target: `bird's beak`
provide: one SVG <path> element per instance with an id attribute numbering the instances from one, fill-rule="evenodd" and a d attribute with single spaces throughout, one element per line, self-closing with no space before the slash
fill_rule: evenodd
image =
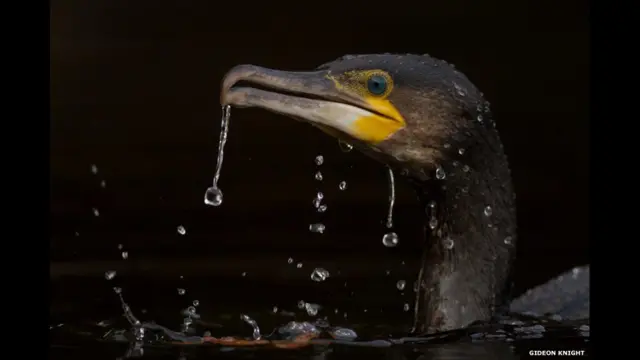
<path id="1" fill-rule="evenodd" d="M 251 65 L 239 65 L 230 70 L 223 79 L 220 101 L 222 105 L 231 105 L 237 107 L 258 107 L 308 122 L 333 136 L 345 139 L 351 138 L 374 145 L 384 140 L 404 126 L 404 121 L 391 104 L 387 101 L 372 101 L 343 88 L 329 71 L 291 72 L 269 69 Z"/>

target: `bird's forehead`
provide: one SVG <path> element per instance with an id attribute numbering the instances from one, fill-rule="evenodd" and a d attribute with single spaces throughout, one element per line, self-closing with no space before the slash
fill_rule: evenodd
<path id="1" fill-rule="evenodd" d="M 387 70 L 392 73 L 406 68 L 427 67 L 433 66 L 439 61 L 434 59 L 427 55 L 410 55 L 380 54 L 365 54 L 363 55 L 346 55 L 330 62 L 321 65 L 319 69 L 331 70 L 333 72 L 340 72 L 358 70 L 365 70 L 376 69 Z"/>
<path id="2" fill-rule="evenodd" d="M 430 89 L 437 89 L 449 93 L 475 94 L 474 98 L 478 96 L 477 91 L 465 75 L 458 71 L 451 65 L 444 61 L 436 59 L 428 55 L 400 54 L 367 54 L 363 55 L 347 55 L 322 65 L 318 69 L 327 70 L 335 74 L 347 73 L 352 71 L 377 69 L 387 71 L 392 77 L 396 86 L 407 86 L 423 90 Z"/>

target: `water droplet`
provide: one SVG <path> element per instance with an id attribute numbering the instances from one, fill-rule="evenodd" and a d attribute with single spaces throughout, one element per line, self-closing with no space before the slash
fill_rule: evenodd
<path id="1" fill-rule="evenodd" d="M 315 157 L 315 161 L 314 159 L 316 165 L 319 166 L 323 164 L 324 163 L 324 159 L 322 155 L 319 155 Z"/>
<path id="2" fill-rule="evenodd" d="M 454 82 L 453 84 L 455 89 L 458 94 L 458 95 L 462 96 L 466 96 L 466 92 L 465 91 L 461 86 Z"/>
<path id="3" fill-rule="evenodd" d="M 116 275 L 116 271 L 110 270 L 105 272 L 105 278 L 108 280 L 112 280 Z"/>
<path id="4" fill-rule="evenodd" d="M 330 273 L 326 270 L 322 268 L 315 268 L 311 274 L 311 279 L 314 281 L 318 282 L 322 282 L 326 280 L 330 275 Z"/>
<path id="5" fill-rule="evenodd" d="M 127 260 L 129 255 L 127 251 L 123 251 L 121 255 L 123 259 Z"/>
<path id="6" fill-rule="evenodd" d="M 484 215 L 488 217 L 492 215 L 493 211 L 491 207 L 492 206 L 486 206 L 484 209 Z"/>
<path id="7" fill-rule="evenodd" d="M 405 289 L 406 284 L 405 280 L 399 280 L 396 284 L 397 289 L 401 291 Z"/>
<path id="8" fill-rule="evenodd" d="M 186 328 L 190 326 L 193 322 L 193 320 L 189 317 L 187 317 L 183 319 L 183 323 L 185 327 Z"/>
<path id="9" fill-rule="evenodd" d="M 296 264 L 296 267 L 299 269 L 303 267 L 303 263 L 300 262 Z"/>
<path id="10" fill-rule="evenodd" d="M 442 241 L 443 242 L 443 246 L 444 248 L 449 250 L 453 249 L 454 245 L 454 241 L 452 239 L 448 238 L 447 238 Z"/>
<path id="11" fill-rule="evenodd" d="M 199 300 L 193 300 L 193 306 L 197 307 L 198 305 L 199 307 Z"/>
<path id="12" fill-rule="evenodd" d="M 468 172 L 470 169 L 468 165 L 464 165 L 462 169 L 464 172 Z"/>
<path id="13" fill-rule="evenodd" d="M 299 300 L 297 305 L 299 309 L 301 309 L 305 308 L 305 303 L 306 305 L 305 301 L 301 300 Z"/>
<path id="14" fill-rule="evenodd" d="M 306 311 L 309 316 L 316 316 L 321 305 L 309 303 L 305 303 L 304 307 Z"/>
<path id="15" fill-rule="evenodd" d="M 94 164 L 92 164 L 91 167 L 91 171 L 93 174 L 97 174 L 98 170 L 97 166 Z"/>
<path id="16" fill-rule="evenodd" d="M 287 262 L 289 263 L 287 264 L 292 264 L 294 260 L 292 260 L 294 259 L 290 257 L 291 258 L 288 258 Z"/>
<path id="17" fill-rule="evenodd" d="M 321 213 L 324 213 L 327 209 L 327 205 L 323 205 L 325 204 L 318 206 L 318 207 L 317 211 Z"/>
<path id="18" fill-rule="evenodd" d="M 309 231 L 316 233 L 318 233 L 323 234 L 325 230 L 325 225 L 321 223 L 315 223 L 317 224 L 313 224 L 309 225 Z"/>
<path id="19" fill-rule="evenodd" d="M 185 235 L 186 233 L 186 229 L 181 225 L 177 227 L 177 232 L 181 235 Z"/>
<path id="20" fill-rule="evenodd" d="M 339 190 L 343 191 L 344 190 L 346 189 L 347 185 L 346 181 L 341 181 L 339 184 Z"/>
<path id="21" fill-rule="evenodd" d="M 512 243 L 513 238 L 511 236 L 507 236 L 504 240 L 504 244 L 509 245 L 513 244 Z"/>
<path id="22" fill-rule="evenodd" d="M 352 145 L 341 140 L 338 140 L 338 142 L 340 149 L 344 152 L 350 152 L 353 148 L 353 146 Z"/>
<path id="23" fill-rule="evenodd" d="M 445 143 L 444 146 L 445 149 L 449 149 L 451 146 L 449 143 Z"/>
<path id="24" fill-rule="evenodd" d="M 117 294 L 121 294 L 122 290 L 120 287 L 113 287 L 113 291 Z"/>
<path id="25" fill-rule="evenodd" d="M 316 196 L 317 199 L 322 200 L 324 198 L 324 194 L 322 192 L 318 192 Z"/>
<path id="26" fill-rule="evenodd" d="M 184 295 L 186 292 L 186 290 L 182 288 L 178 288 L 177 291 L 179 295 Z"/>
<path id="27" fill-rule="evenodd" d="M 382 241 L 383 245 L 387 247 L 393 247 L 397 246 L 398 242 L 398 235 L 394 232 L 390 232 L 383 235 Z"/>
<path id="28" fill-rule="evenodd" d="M 459 155 L 463 155 L 465 153 L 465 149 L 464 148 L 460 148 L 458 151 Z"/>
<path id="29" fill-rule="evenodd" d="M 406 312 L 409 311 L 410 307 L 411 306 L 407 303 L 406 302 L 403 306 L 403 310 Z"/>
<path id="30" fill-rule="evenodd" d="M 93 208 L 92 211 L 94 216 L 99 217 L 100 214 L 98 209 L 97 208 Z"/>
<path id="31" fill-rule="evenodd" d="M 272 308 L 272 312 L 275 313 L 279 312 L 278 311 L 278 307 L 276 306 L 275 306 Z"/>
<path id="32" fill-rule="evenodd" d="M 204 197 L 204 202 L 206 205 L 213 206 L 220 206 L 223 202 L 223 195 L 222 191 L 218 188 L 213 186 L 206 189 Z"/>
<path id="33" fill-rule="evenodd" d="M 438 166 L 435 173 L 436 177 L 438 180 L 442 180 L 445 179 L 446 175 L 446 174 L 443 168 L 439 166 Z"/>
<path id="34" fill-rule="evenodd" d="M 316 180 L 321 181 L 323 180 L 323 176 L 321 172 L 319 170 L 317 173 L 316 171 L 315 177 L 314 175 L 315 179 Z"/>
<path id="35" fill-rule="evenodd" d="M 100 183 L 100 187 L 102 188 L 106 188 L 106 181 L 104 180 L 103 179 Z"/>
<path id="36" fill-rule="evenodd" d="M 437 227 L 438 223 L 438 221 L 435 217 L 431 217 L 429 221 L 429 226 L 431 230 L 433 230 Z"/>
<path id="37" fill-rule="evenodd" d="M 122 244 L 118 244 L 117 248 L 120 250 L 124 249 L 123 248 L 123 245 Z"/>

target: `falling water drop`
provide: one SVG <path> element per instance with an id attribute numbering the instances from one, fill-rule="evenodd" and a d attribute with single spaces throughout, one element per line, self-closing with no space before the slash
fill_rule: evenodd
<path id="1" fill-rule="evenodd" d="M 186 293 L 186 290 L 182 288 L 178 288 L 177 290 L 178 294 L 182 296 L 183 295 Z"/>
<path id="2" fill-rule="evenodd" d="M 482 114 L 478 114 L 480 115 L 477 115 L 477 121 L 481 123 L 483 122 L 483 118 Z"/>
<path id="3" fill-rule="evenodd" d="M 186 233 L 186 228 L 185 230 L 184 226 L 181 225 L 177 227 L 177 232 L 181 235 L 185 235 Z"/>
<path id="4" fill-rule="evenodd" d="M 442 180 L 446 178 L 446 174 L 443 168 L 439 166 L 438 166 L 435 173 L 436 177 L 438 180 Z"/>
<path id="5" fill-rule="evenodd" d="M 315 157 L 314 161 L 317 166 L 321 166 L 324 162 L 324 159 L 322 155 L 319 155 Z"/>
<path id="6" fill-rule="evenodd" d="M 219 139 L 217 161 L 214 175 L 211 187 L 206 190 L 204 198 L 204 204 L 211 206 L 218 206 L 222 204 L 223 198 L 222 192 L 218 187 L 218 183 L 220 176 L 224 155 L 224 149 L 227 139 L 229 126 L 229 122 L 231 114 L 231 109 L 230 105 L 223 105 L 222 110 L 221 127 Z"/>
<path id="7" fill-rule="evenodd" d="M 122 258 L 126 260 L 126 258 L 127 260 L 129 255 L 127 251 L 123 251 L 121 254 Z"/>
<path id="8" fill-rule="evenodd" d="M 447 238 L 442 241 L 444 248 L 449 250 L 453 249 L 454 245 L 454 241 L 452 239 L 448 238 Z"/>
<path id="9" fill-rule="evenodd" d="M 316 179 L 314 180 L 321 181 L 323 180 L 323 176 L 321 172 L 319 170 L 318 173 L 317 171 L 314 177 Z"/>
<path id="10" fill-rule="evenodd" d="M 382 241 L 383 245 L 387 247 L 393 247 L 397 246 L 398 242 L 398 235 L 394 232 L 390 232 L 383 235 Z"/>
<path id="11" fill-rule="evenodd" d="M 93 175 L 97 174 L 98 170 L 97 165 L 93 164 L 91 166 L 91 170 L 92 174 L 95 174 Z"/>
<path id="12" fill-rule="evenodd" d="M 300 262 L 296 264 L 296 267 L 299 269 L 303 267 L 303 264 Z"/>
<path id="13" fill-rule="evenodd" d="M 389 195 L 389 204 L 388 213 L 386 221 L 386 228 L 393 228 L 393 210 L 395 202 L 395 183 L 393 170 L 390 168 L 388 168 L 388 177 L 390 194 Z M 396 237 L 396 244 L 397 242 L 397 234 Z M 394 234 L 396 233 L 391 233 Z M 386 236 L 389 234 L 385 235 Z M 384 239 L 383 242 L 384 244 Z"/>
<path id="14" fill-rule="evenodd" d="M 407 311 L 409 311 L 410 307 L 411 306 L 407 303 L 406 302 L 403 306 L 403 310 L 406 312 Z"/>
<path id="15" fill-rule="evenodd" d="M 471 168 L 467 165 L 464 165 L 462 169 L 464 172 L 468 172 L 470 169 Z"/>
<path id="16" fill-rule="evenodd" d="M 324 213 L 327 209 L 327 205 L 323 204 L 319 206 L 318 205 L 317 211 L 321 213 Z"/>
<path id="17" fill-rule="evenodd" d="M 207 189 L 205 193 L 204 202 L 207 205 L 214 206 L 218 206 L 222 204 L 223 200 L 223 195 L 222 191 L 218 188 L 213 186 L 208 188 Z"/>
<path id="18" fill-rule="evenodd" d="M 199 307 L 199 300 L 193 300 L 193 306 L 197 307 L 198 305 Z"/>
<path id="19" fill-rule="evenodd" d="M 241 317 L 242 320 L 251 326 L 253 330 L 253 334 L 252 335 L 254 340 L 259 340 L 261 339 L 261 335 L 260 330 L 255 320 L 244 314 L 242 314 Z"/>
<path id="20" fill-rule="evenodd" d="M 100 187 L 102 188 L 106 188 L 106 181 L 104 180 L 103 179 L 100 183 Z"/>
<path id="21" fill-rule="evenodd" d="M 486 206 L 484 209 L 484 215 L 488 217 L 492 215 L 493 211 L 491 207 L 492 206 Z"/>
<path id="22" fill-rule="evenodd" d="M 353 148 L 353 146 L 352 145 L 341 140 L 338 140 L 338 142 L 340 149 L 344 152 L 350 152 Z"/>
<path id="23" fill-rule="evenodd" d="M 97 217 L 101 216 L 100 215 L 99 210 L 96 208 L 92 208 L 93 215 Z"/>
<path id="24" fill-rule="evenodd" d="M 399 280 L 396 284 L 397 289 L 401 291 L 405 289 L 406 283 L 406 281 L 404 280 Z"/>
<path id="25" fill-rule="evenodd" d="M 321 223 L 315 223 L 317 224 L 313 224 L 309 225 L 309 231 L 316 233 L 318 233 L 323 234 L 325 230 L 325 225 Z"/>
<path id="26" fill-rule="evenodd" d="M 465 149 L 464 148 L 460 148 L 458 151 L 459 155 L 463 155 L 465 153 Z"/>
<path id="27" fill-rule="evenodd" d="M 292 264 L 294 260 L 292 260 L 294 259 L 290 257 L 291 258 L 288 258 L 287 262 L 289 263 L 287 264 Z"/>
<path id="28" fill-rule="evenodd" d="M 347 185 L 346 181 L 341 181 L 339 184 L 339 190 L 343 191 L 344 190 L 346 189 Z"/>
<path id="29" fill-rule="evenodd" d="M 116 271 L 110 270 L 105 272 L 105 279 L 110 280 L 112 280 L 116 275 Z"/>
<path id="30" fill-rule="evenodd" d="M 326 280 L 330 275 L 330 273 L 326 270 L 322 268 L 315 268 L 311 274 L 311 279 L 314 281 L 318 282 L 322 282 Z"/>

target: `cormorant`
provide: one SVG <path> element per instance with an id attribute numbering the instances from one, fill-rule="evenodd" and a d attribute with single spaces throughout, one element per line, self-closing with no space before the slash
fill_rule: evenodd
<path id="1" fill-rule="evenodd" d="M 424 253 L 421 271 L 422 289 L 416 305 L 418 326 L 414 331 L 431 333 L 465 327 L 477 321 L 487 321 L 502 310 L 507 310 L 517 235 L 515 197 L 507 160 L 489 106 L 483 95 L 463 74 L 447 63 L 425 55 L 346 55 L 308 72 L 289 72 L 248 65 L 236 66 L 225 75 L 222 86 L 221 104 L 239 107 L 258 107 L 305 121 L 327 133 L 346 142 L 409 179 L 424 207 Z M 565 275 L 561 288 L 556 280 L 532 290 L 512 303 L 512 310 L 540 315 L 554 311 L 575 318 L 588 318 L 588 271 L 576 268 L 572 275 Z"/>

